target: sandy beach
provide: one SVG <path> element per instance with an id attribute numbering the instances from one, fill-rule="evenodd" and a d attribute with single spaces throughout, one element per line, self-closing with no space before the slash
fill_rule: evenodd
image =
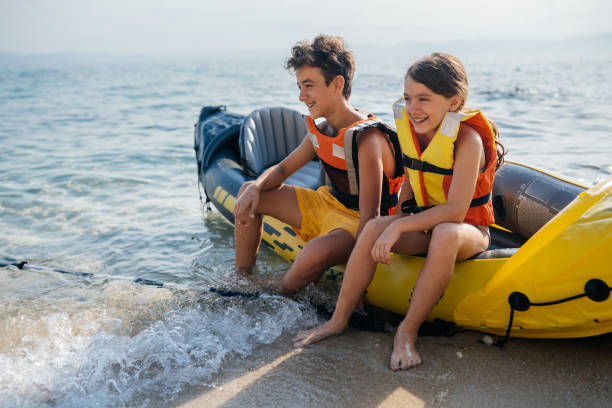
<path id="1" fill-rule="evenodd" d="M 283 336 L 273 344 L 265 346 L 243 360 L 237 359 L 220 373 L 216 387 L 194 388 L 185 393 L 175 406 L 184 408 L 205 407 L 501 407 L 607 407 L 612 399 L 612 335 L 583 339 L 553 340 L 512 339 L 502 348 L 482 344 L 483 333 L 463 332 L 450 337 L 440 336 L 422 336 L 418 344 L 424 360 L 422 365 L 407 371 L 392 372 L 388 367 L 393 335 L 389 332 L 374 332 L 348 329 L 344 334 L 302 349 L 293 349 L 290 335 Z"/>

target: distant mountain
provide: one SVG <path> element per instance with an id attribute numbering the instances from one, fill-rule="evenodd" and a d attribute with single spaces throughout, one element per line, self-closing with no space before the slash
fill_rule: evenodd
<path id="1" fill-rule="evenodd" d="M 437 51 L 447 52 L 458 55 L 481 53 L 563 53 L 588 53 L 592 52 L 612 54 L 612 33 L 593 36 L 582 36 L 556 40 L 509 40 L 465 39 L 461 40 L 432 42 L 422 41 L 408 41 L 392 44 L 382 42 L 378 44 L 370 43 L 355 43 L 349 42 L 349 47 L 359 57 L 400 56 L 415 58 Z M 72 60 L 119 59 L 124 60 L 162 57 L 169 55 L 185 58 L 199 58 L 224 60 L 243 59 L 276 59 L 283 62 L 288 56 L 289 47 L 286 48 L 271 48 L 243 50 L 207 51 L 200 51 L 172 53 L 165 52 L 155 53 L 78 53 L 0 53 L 0 62 L 43 60 L 47 61 L 55 59 L 59 61 Z"/>
<path id="2" fill-rule="evenodd" d="M 582 36 L 556 40 L 481 40 L 459 40 L 443 42 L 426 42 L 408 41 L 393 45 L 379 44 L 356 44 L 352 47 L 357 54 L 375 55 L 381 53 L 404 53 L 422 55 L 437 51 L 461 54 L 468 52 L 472 53 L 537 52 L 607 52 L 612 53 L 612 32 L 603 35 L 591 36 Z"/>

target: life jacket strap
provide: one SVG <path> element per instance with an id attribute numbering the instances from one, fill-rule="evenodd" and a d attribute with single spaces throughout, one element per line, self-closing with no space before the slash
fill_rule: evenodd
<path id="1" fill-rule="evenodd" d="M 401 206 L 402 212 L 407 213 L 411 213 L 415 214 L 426 210 L 435 207 L 433 206 L 418 206 L 415 199 L 413 198 L 402 202 Z M 470 207 L 475 207 L 486 204 L 491 198 L 491 192 L 490 192 L 482 196 L 474 199 L 470 202 Z"/>
<path id="2" fill-rule="evenodd" d="M 491 196 L 492 196 L 491 192 L 488 193 L 480 197 L 473 199 L 470 204 L 470 207 L 474 207 L 486 204 L 487 203 L 491 200 Z"/>
<path id="3" fill-rule="evenodd" d="M 442 168 L 421 160 L 409 157 L 405 155 L 403 157 L 403 166 L 414 170 L 433 173 L 444 175 L 453 175 L 453 169 L 448 169 Z"/>
<path id="4" fill-rule="evenodd" d="M 331 194 L 347 208 L 354 210 L 359 210 L 359 195 L 355 195 L 347 193 L 342 192 L 331 186 Z M 388 215 L 389 209 L 397 205 L 399 201 L 397 194 L 384 194 L 381 198 L 380 207 L 381 215 Z"/>

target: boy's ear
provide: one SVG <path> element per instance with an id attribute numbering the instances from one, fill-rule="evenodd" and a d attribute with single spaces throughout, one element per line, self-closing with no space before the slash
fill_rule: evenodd
<path id="1" fill-rule="evenodd" d="M 337 75 L 332 81 L 332 85 L 334 86 L 334 90 L 335 90 L 340 93 L 342 93 L 344 89 L 345 81 L 344 77 L 341 75 Z"/>

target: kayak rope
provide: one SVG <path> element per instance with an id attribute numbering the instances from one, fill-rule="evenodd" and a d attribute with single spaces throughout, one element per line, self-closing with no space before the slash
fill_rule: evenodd
<path id="1" fill-rule="evenodd" d="M 22 270 L 29 270 L 53 272 L 88 278 L 103 278 L 117 280 L 124 280 L 148 286 L 171 288 L 182 290 L 196 290 L 213 293 L 220 296 L 227 297 L 239 297 L 247 299 L 254 299 L 260 297 L 260 292 L 251 293 L 213 287 L 185 287 L 177 284 L 167 283 L 157 281 L 143 278 L 132 278 L 124 276 L 120 276 L 103 274 L 96 274 L 52 268 L 40 266 L 32 265 L 25 261 L 20 261 L 10 258 L 0 258 L 0 267 L 8 267 L 12 266 Z M 375 316 L 361 315 L 357 311 L 350 316 L 350 325 L 363 330 L 376 331 L 386 331 L 386 324 L 384 320 Z M 310 302 L 320 313 L 324 306 Z"/>
<path id="2" fill-rule="evenodd" d="M 506 333 L 504 339 L 493 343 L 499 347 L 503 347 L 508 340 L 510 336 L 515 311 L 526 311 L 532 306 L 548 306 L 563 303 L 584 297 L 588 297 L 591 301 L 602 302 L 609 298 L 612 288 L 603 281 L 599 279 L 592 279 L 586 282 L 583 293 L 554 301 L 542 302 L 531 302 L 529 298 L 523 293 L 516 291 L 511 293 L 508 298 L 508 302 L 510 306 L 510 315 Z"/>
<path id="3" fill-rule="evenodd" d="M 80 277 L 95 278 L 103 278 L 117 280 L 124 280 L 143 285 L 178 289 L 183 290 L 196 290 L 213 293 L 225 297 L 241 297 L 247 299 L 254 299 L 260 296 L 259 292 L 251 293 L 203 286 L 199 287 L 185 287 L 177 284 L 167 283 L 157 281 L 143 278 L 134 278 L 104 274 L 96 274 L 52 268 L 41 266 L 32 265 L 25 261 L 20 261 L 10 258 L 0 258 L 0 267 L 6 267 L 13 266 L 21 270 L 31 270 L 53 272 L 71 275 Z"/>
<path id="4" fill-rule="evenodd" d="M 206 214 L 211 211 L 212 207 L 211 206 L 211 199 L 207 196 L 205 189 L 204 192 L 205 200 L 203 200 L 203 196 L 200 182 L 198 182 L 197 185 L 198 187 L 199 197 L 201 205 L 201 211 L 205 214 Z"/>

